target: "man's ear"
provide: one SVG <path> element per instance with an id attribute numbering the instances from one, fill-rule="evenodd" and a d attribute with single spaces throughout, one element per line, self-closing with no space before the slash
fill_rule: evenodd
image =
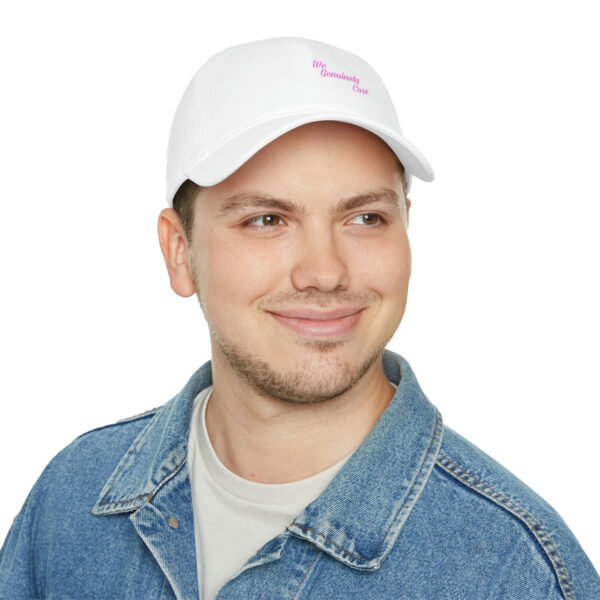
<path id="1" fill-rule="evenodd" d="M 407 196 L 405 205 L 406 207 L 406 225 L 408 229 L 409 223 L 409 210 L 411 206 L 411 201 Z"/>
<path id="2" fill-rule="evenodd" d="M 179 216 L 173 208 L 165 208 L 160 213 L 158 221 L 158 233 L 160 245 L 169 276 L 171 288 L 179 295 L 183 297 L 190 297 L 196 292 L 188 261 L 188 241 Z"/>

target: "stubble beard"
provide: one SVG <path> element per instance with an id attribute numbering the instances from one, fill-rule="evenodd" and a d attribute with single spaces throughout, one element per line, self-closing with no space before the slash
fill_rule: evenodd
<path id="1" fill-rule="evenodd" d="M 306 404 L 323 402 L 339 397 L 356 385 L 376 361 L 380 358 L 385 347 L 385 343 L 377 348 L 360 363 L 352 364 L 339 358 L 327 357 L 323 360 L 323 356 L 331 353 L 342 342 L 322 342 L 311 344 L 314 360 L 310 359 L 287 371 L 276 371 L 271 364 L 219 335 L 208 323 L 212 338 L 217 344 L 233 370 L 240 377 L 257 393 L 262 397 L 277 399 L 285 402 Z"/>

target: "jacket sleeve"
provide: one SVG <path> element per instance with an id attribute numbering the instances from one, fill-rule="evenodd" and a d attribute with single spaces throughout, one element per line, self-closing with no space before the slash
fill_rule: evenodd
<path id="1" fill-rule="evenodd" d="M 22 508 L 14 520 L 2 547 L 0 551 L 0 600 L 31 600 L 44 597 L 43 581 L 39 574 L 43 569 L 43 560 L 45 544 L 39 533 L 40 523 L 43 519 L 43 507 L 45 494 L 54 460 L 46 468 L 30 492 Z"/>

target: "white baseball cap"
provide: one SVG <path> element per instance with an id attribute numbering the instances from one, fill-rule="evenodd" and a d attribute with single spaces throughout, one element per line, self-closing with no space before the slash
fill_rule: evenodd
<path id="1" fill-rule="evenodd" d="M 215 185 L 228 177 L 263 147 L 286 132 L 309 122 L 332 120 L 354 124 L 372 132 L 386 142 L 405 168 L 409 188 L 412 175 L 424 181 L 433 181 L 433 170 L 421 152 L 403 136 L 391 98 L 381 79 L 370 65 L 354 54 L 324 42 L 297 37 L 275 37 L 232 46 L 212 56 L 195 74 L 185 90 L 176 110 L 169 138 L 167 158 L 167 204 L 172 207 L 173 197 L 186 178 L 201 186 Z"/>

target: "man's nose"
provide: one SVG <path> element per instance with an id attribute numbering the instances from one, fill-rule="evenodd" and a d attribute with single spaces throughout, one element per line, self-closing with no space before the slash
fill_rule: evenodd
<path id="1" fill-rule="evenodd" d="M 347 262 L 334 231 L 319 227 L 312 231 L 305 231 L 295 249 L 296 253 L 291 275 L 292 283 L 297 290 L 312 288 L 328 293 L 337 289 L 347 289 L 349 285 L 349 274 Z"/>

